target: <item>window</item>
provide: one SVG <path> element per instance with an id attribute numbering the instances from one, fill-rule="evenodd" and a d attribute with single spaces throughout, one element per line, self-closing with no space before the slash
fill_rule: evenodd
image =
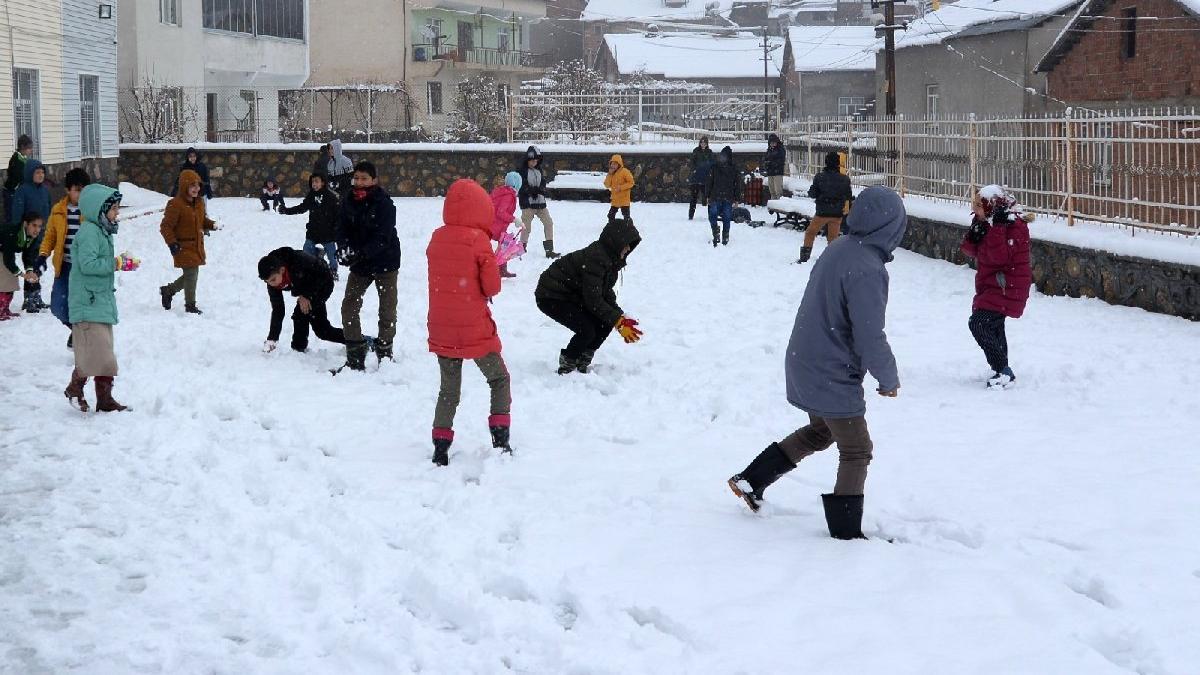
<path id="1" fill-rule="evenodd" d="M 474 28 L 472 22 L 462 21 L 457 22 L 458 42 L 458 48 L 461 54 L 474 49 Z"/>
<path id="2" fill-rule="evenodd" d="M 205 28 L 224 31 L 299 40 L 304 40 L 304 0 L 202 0 L 203 25 Z M 160 0 L 164 2 L 179 0 Z"/>
<path id="3" fill-rule="evenodd" d="M 497 46 L 499 51 L 504 52 L 511 50 L 511 29 L 504 28 L 498 30 L 497 39 Z"/>
<path id="4" fill-rule="evenodd" d="M 839 97 L 838 102 L 838 115 L 842 117 L 857 116 L 861 109 L 865 107 L 865 97 Z"/>
<path id="5" fill-rule="evenodd" d="M 240 105 L 235 98 L 229 110 L 234 113 L 237 123 L 237 129 L 240 131 L 254 131 L 257 119 L 256 111 L 257 105 L 257 96 L 255 90 L 240 90 L 240 98 L 244 105 Z"/>
<path id="6" fill-rule="evenodd" d="M 443 111 L 442 96 L 442 82 L 431 81 L 427 83 L 428 111 L 429 114 L 441 114 Z"/>
<path id="7" fill-rule="evenodd" d="M 931 84 L 926 86 L 926 113 L 927 117 L 935 117 L 939 115 L 940 111 L 940 96 L 939 85 L 935 84 Z"/>
<path id="8" fill-rule="evenodd" d="M 180 26 L 179 13 L 179 0 L 159 0 L 160 12 L 160 22 L 166 24 Z"/>
<path id="9" fill-rule="evenodd" d="M 17 137 L 24 134 L 38 142 L 40 134 L 39 74 L 37 70 L 13 68 L 13 98 L 15 133 Z"/>
<path id="10" fill-rule="evenodd" d="M 1121 31 L 1122 31 L 1121 54 L 1122 58 L 1127 59 L 1133 59 L 1136 54 L 1136 38 L 1137 12 L 1136 8 L 1127 8 L 1122 10 Z"/>
<path id="11" fill-rule="evenodd" d="M 99 93 L 99 87 L 98 76 L 81 75 L 79 85 L 80 117 L 81 130 L 80 141 L 80 158 L 100 157 Z"/>

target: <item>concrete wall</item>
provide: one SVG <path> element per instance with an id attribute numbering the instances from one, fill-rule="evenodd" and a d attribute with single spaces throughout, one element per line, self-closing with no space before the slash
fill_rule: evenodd
<path id="1" fill-rule="evenodd" d="M 798 73 L 800 87 L 791 89 L 789 99 L 792 103 L 791 112 L 791 119 L 803 119 L 810 116 L 817 117 L 837 116 L 839 112 L 838 97 L 862 97 L 868 103 L 875 99 L 875 71 L 835 71 L 818 73 Z"/>

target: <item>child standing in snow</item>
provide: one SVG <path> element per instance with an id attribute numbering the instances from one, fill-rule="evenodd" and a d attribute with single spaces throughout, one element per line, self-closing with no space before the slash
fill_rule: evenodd
<path id="1" fill-rule="evenodd" d="M 1029 296 L 1032 277 L 1028 223 L 1033 216 L 1019 213 L 1015 198 L 1000 186 L 990 185 L 982 188 L 973 205 L 973 222 L 961 245 L 962 252 L 976 261 L 975 293 L 969 325 L 970 331 L 983 351 L 993 374 L 987 381 L 987 388 L 1007 388 L 1015 385 L 1015 376 L 1009 364 L 1005 324 L 1006 317 L 1018 318 L 1022 316 Z"/>
<path id="2" fill-rule="evenodd" d="M 263 211 L 272 210 L 281 211 L 286 207 L 279 187 L 273 179 L 268 179 L 264 181 L 261 191 L 260 200 Z"/>
<path id="3" fill-rule="evenodd" d="M 293 332 L 291 347 L 294 351 L 303 352 L 307 350 L 310 327 L 319 339 L 338 344 L 345 344 L 344 332 L 330 324 L 327 313 L 326 304 L 334 289 L 334 279 L 328 267 L 313 255 L 286 246 L 273 251 L 258 261 L 258 276 L 268 285 L 268 294 L 272 310 L 268 337 L 264 345 L 264 352 L 275 351 L 281 331 L 285 309 L 282 291 L 290 291 L 297 299 L 293 316 Z"/>
<path id="4" fill-rule="evenodd" d="M 810 423 L 762 451 L 747 467 L 727 481 L 730 489 L 754 511 L 759 511 L 765 489 L 807 457 L 836 443 L 840 454 L 834 493 L 822 495 L 830 536 L 840 539 L 864 538 L 861 529 L 865 480 L 873 449 L 865 418 L 866 405 L 862 383 L 865 372 L 877 379 L 880 396 L 896 397 L 900 386 L 896 362 L 884 332 L 889 277 L 885 267 L 902 238 L 908 221 L 900 196 L 882 186 L 865 189 L 846 220 L 849 235 L 832 243 L 813 268 L 795 322 L 785 361 L 788 403 L 808 413 Z"/>
<path id="5" fill-rule="evenodd" d="M 55 273 L 51 294 L 51 313 L 70 329 L 68 304 L 69 290 L 69 274 L 71 266 L 70 250 L 75 236 L 82 222 L 79 206 L 79 200 L 83 189 L 90 184 L 90 178 L 84 169 L 74 168 L 67 172 L 64 181 L 67 195 L 53 207 L 39 251 L 37 266 L 40 275 L 47 269 L 47 258 L 52 256 Z M 72 347 L 72 338 L 68 339 L 68 348 Z"/>
<path id="6" fill-rule="evenodd" d="M 520 174 L 514 171 L 505 175 L 505 184 L 495 187 L 490 195 L 494 210 L 494 217 L 491 232 L 492 241 L 500 242 L 508 228 L 515 220 L 515 209 L 517 205 L 517 193 L 523 184 Z M 507 261 L 499 266 L 501 278 L 512 278 L 517 275 L 508 271 Z"/>
<path id="7" fill-rule="evenodd" d="M 561 256 L 554 249 L 554 223 L 548 209 L 546 186 L 547 180 L 541 152 L 537 147 L 530 145 L 518 170 L 523 181 L 518 193 L 522 225 L 521 240 L 522 246 L 527 246 L 534 217 L 538 218 L 542 223 L 544 231 L 544 248 L 547 259 L 555 259 Z"/>
<path id="8" fill-rule="evenodd" d="M 23 263 L 29 253 L 37 250 L 39 237 L 42 233 L 43 220 L 40 214 L 30 211 L 19 225 L 6 227 L 0 234 L 0 253 L 3 263 L 0 267 L 0 322 L 21 316 L 10 311 L 11 300 L 19 287 L 19 281 L 23 279 L 28 284 L 37 283 L 38 273 L 32 265 L 22 270 Z"/>
<path id="9" fill-rule="evenodd" d="M 443 226 L 434 231 L 427 249 L 429 300 L 428 326 L 430 351 L 438 356 L 441 378 L 432 431 L 434 450 L 433 463 L 445 467 L 448 463 L 448 451 L 454 437 L 453 422 L 460 398 L 463 361 L 471 358 L 484 374 L 491 390 L 491 412 L 488 423 L 494 447 L 509 453 L 511 391 L 509 374 L 501 354 L 501 343 L 487 303 L 501 291 L 500 273 L 489 242 L 496 213 L 487 192 L 471 179 L 460 179 L 450 187 L 444 203 Z"/>
<path id="10" fill-rule="evenodd" d="M 110 187 L 94 184 L 83 189 L 80 199 L 82 223 L 72 244 L 69 303 L 69 318 L 74 336 L 75 368 L 64 394 L 73 405 L 85 413 L 89 408 L 83 388 L 89 377 L 94 377 L 98 412 L 118 412 L 128 409 L 112 397 L 113 379 L 119 372 L 114 349 L 113 326 L 119 322 L 115 294 L 115 270 L 134 271 L 138 266 L 137 261 L 114 254 L 114 237 L 117 232 L 121 193 Z"/>
<path id="11" fill-rule="evenodd" d="M 216 223 L 207 217 L 206 204 L 202 197 L 203 187 L 200 175 L 189 169 L 185 169 L 179 175 L 177 194 L 167 204 L 160 227 L 160 232 L 172 255 L 175 267 L 181 269 L 181 275 L 175 281 L 159 288 L 163 310 L 170 310 L 174 296 L 182 290 L 185 296 L 185 312 L 193 314 L 202 314 L 196 303 L 196 291 L 200 267 L 206 263 L 204 237 L 206 233 L 217 229 Z"/>
<path id="12" fill-rule="evenodd" d="M 614 219 L 619 209 L 626 220 L 630 219 L 631 193 L 635 183 L 633 175 L 624 165 L 622 155 L 614 154 L 610 160 L 607 174 L 604 180 L 604 185 L 610 192 L 610 209 L 608 213 L 608 219 Z"/>
<path id="13" fill-rule="evenodd" d="M 815 175 L 808 191 L 808 196 L 815 200 L 815 215 L 806 230 L 799 263 L 804 263 L 810 260 L 813 247 L 818 233 L 825 228 L 827 240 L 832 243 L 839 236 L 847 205 L 853 202 L 853 194 L 849 177 L 841 171 L 841 156 L 835 152 L 828 152 L 825 158 L 823 171 Z"/>
<path id="14" fill-rule="evenodd" d="M 302 202 L 295 206 L 282 208 L 280 212 L 286 215 L 295 215 L 307 212 L 309 217 L 303 251 L 316 257 L 318 244 L 323 247 L 334 282 L 338 280 L 337 245 L 337 223 L 340 201 L 336 193 L 326 185 L 323 174 L 315 173 L 309 177 L 310 190 Z"/>
<path id="15" fill-rule="evenodd" d="M 38 213 L 44 226 L 51 213 L 51 198 L 49 189 L 46 183 L 46 170 L 39 160 L 30 158 L 24 164 L 24 180 L 15 192 L 11 205 L 10 226 L 19 227 L 28 212 Z M 40 281 L 25 280 L 24 285 L 24 308 L 26 312 L 37 313 L 47 307 L 42 299 Z M 36 242 L 40 248 L 41 239 Z M 37 249 L 33 251 L 35 257 Z"/>
<path id="16" fill-rule="evenodd" d="M 575 372 L 587 373 L 596 352 L 615 328 L 627 343 L 637 342 L 641 336 L 637 321 L 627 317 L 617 303 L 613 289 L 629 255 L 642 240 L 631 220 L 613 219 L 608 222 L 597 241 L 554 262 L 541 276 L 535 291 L 537 307 L 547 316 L 572 331 L 573 337 L 560 353 L 558 373 L 563 375 Z"/>

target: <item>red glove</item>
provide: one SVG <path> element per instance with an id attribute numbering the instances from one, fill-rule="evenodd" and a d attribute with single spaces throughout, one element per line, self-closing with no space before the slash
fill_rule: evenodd
<path id="1" fill-rule="evenodd" d="M 622 316 L 615 325 L 617 331 L 627 344 L 638 342 L 644 333 L 635 327 L 639 324 L 636 320 Z"/>

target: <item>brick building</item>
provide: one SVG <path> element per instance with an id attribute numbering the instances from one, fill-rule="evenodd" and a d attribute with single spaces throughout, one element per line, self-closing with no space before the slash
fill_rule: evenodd
<path id="1" fill-rule="evenodd" d="M 1139 108 L 1153 106 L 1187 106 L 1200 104 L 1200 34 L 1200 0 L 1088 0 L 1037 65 L 1036 71 L 1047 74 L 1048 94 L 1074 105 L 1092 108 Z"/>

